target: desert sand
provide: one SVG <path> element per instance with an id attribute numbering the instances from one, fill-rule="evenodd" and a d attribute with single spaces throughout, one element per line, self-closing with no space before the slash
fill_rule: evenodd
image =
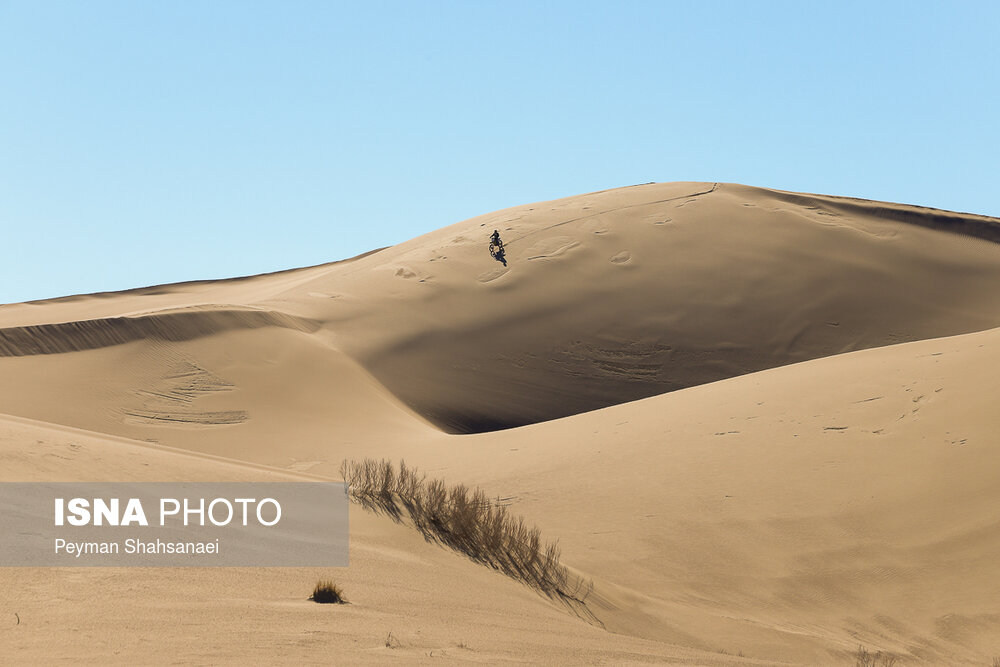
<path id="1" fill-rule="evenodd" d="M 994 583 L 1000 579 L 1000 446 L 995 365 L 1000 349 L 1000 219 L 903 205 L 714 183 L 667 183 L 620 188 L 497 211 L 350 260 L 246 278 L 185 283 L 0 306 L 0 481 L 337 480 L 343 459 L 400 459 L 452 484 L 478 485 L 561 544 L 563 564 L 594 584 L 585 616 L 419 535 L 410 525 L 351 506 L 351 565 L 346 568 L 169 569 L 11 568 L 0 570 L 0 658 L 23 665 L 69 659 L 85 663 L 405 663 L 441 660 L 487 663 L 602 664 L 853 664 L 858 645 L 898 655 L 898 664 L 989 664 L 1000 652 L 1000 612 Z M 351 604 L 318 605 L 306 600 L 317 578 L 335 578 Z M 491 259 L 486 244 L 495 228 L 505 241 L 507 267 Z"/>

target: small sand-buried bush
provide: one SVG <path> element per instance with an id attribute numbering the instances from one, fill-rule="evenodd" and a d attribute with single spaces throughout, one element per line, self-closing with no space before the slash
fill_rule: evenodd
<path id="1" fill-rule="evenodd" d="M 538 528 L 526 525 L 521 517 L 511 515 L 504 506 L 490 500 L 480 488 L 471 489 L 462 484 L 448 487 L 439 479 L 429 479 L 401 461 L 397 469 L 389 460 L 365 459 L 361 461 L 345 461 L 340 470 L 348 486 L 351 498 L 371 510 L 386 513 L 401 522 L 407 515 L 424 537 L 445 545 L 551 596 L 582 603 L 592 588 L 570 574 L 559 561 L 560 551 L 556 542 L 543 541 Z"/>
<path id="2" fill-rule="evenodd" d="M 343 595 L 342 590 L 334 582 L 326 580 L 317 582 L 312 595 L 309 599 L 317 603 L 327 603 L 344 604 L 347 602 Z"/>
<path id="3" fill-rule="evenodd" d="M 878 650 L 874 652 L 870 652 L 863 646 L 859 645 L 855 655 L 856 667 L 894 667 L 897 663 L 897 657 L 892 654 Z"/>

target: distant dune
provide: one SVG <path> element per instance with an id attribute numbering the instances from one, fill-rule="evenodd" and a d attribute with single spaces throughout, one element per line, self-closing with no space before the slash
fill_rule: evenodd
<path id="1" fill-rule="evenodd" d="M 986 664 L 1000 653 L 1000 620 L 992 584 L 1000 575 L 1000 498 L 995 371 L 1000 345 L 1000 219 L 902 205 L 716 183 L 668 183 L 609 190 L 494 212 L 346 261 L 246 278 L 196 282 L 0 306 L 0 414 L 0 467 L 6 480 L 334 478 L 343 458 L 399 458 L 455 483 L 478 484 L 561 543 L 565 565 L 595 582 L 590 625 L 518 584 L 422 540 L 412 530 L 358 510 L 352 518 L 352 566 L 335 574 L 353 601 L 339 636 L 326 611 L 303 602 L 317 575 L 284 570 L 240 574 L 256 581 L 250 590 L 234 590 L 223 574 L 129 570 L 116 580 L 91 571 L 29 570 L 0 573 L 7 594 L 38 623 L 0 636 L 0 653 L 32 662 L 78 654 L 99 637 L 123 662 L 155 647 L 195 659 L 182 634 L 153 632 L 152 626 L 211 600 L 204 613 L 230 631 L 213 640 L 212 655 L 229 662 L 241 656 L 241 632 L 268 637 L 253 653 L 277 661 L 314 661 L 334 650 L 347 662 L 380 663 L 395 655 L 413 662 L 443 656 L 485 662 L 677 662 L 683 664 L 851 664 L 858 644 L 891 651 L 908 664 Z M 81 621 L 60 649 L 42 631 L 96 605 L 106 617 L 126 619 L 141 643 Z M 154 575 L 157 605 L 120 595 Z M 486 247 L 495 228 L 506 244 L 506 267 L 491 258 Z M 394 655 L 383 640 L 392 628 L 402 645 Z"/>
<path id="2" fill-rule="evenodd" d="M 307 288 L 334 298 L 341 306 L 331 323 L 336 340 L 394 393 L 427 419 L 450 432 L 479 432 L 537 422 L 790 363 L 867 348 L 1000 326 L 1000 252 L 984 238 L 997 238 L 1000 221 L 910 207 L 781 193 L 736 185 L 681 183 L 620 189 L 505 210 L 455 225 L 384 251 L 344 269 L 350 274 L 318 278 Z M 484 263 L 484 240 L 494 228 L 503 236 L 510 266 Z"/>

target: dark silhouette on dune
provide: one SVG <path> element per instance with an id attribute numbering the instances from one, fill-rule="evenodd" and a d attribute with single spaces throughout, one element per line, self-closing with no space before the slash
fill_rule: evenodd
<path id="1" fill-rule="evenodd" d="M 502 263 L 506 267 L 507 265 L 504 246 L 499 234 L 498 230 L 494 230 L 491 238 L 490 247 L 490 253 L 493 258 Z"/>

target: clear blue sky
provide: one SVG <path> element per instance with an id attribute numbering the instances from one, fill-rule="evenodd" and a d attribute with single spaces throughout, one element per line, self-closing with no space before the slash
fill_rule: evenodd
<path id="1" fill-rule="evenodd" d="M 359 2 L 0 2 L 0 302 L 273 271 L 341 259 L 503 207 L 647 181 L 704 180 L 889 200 L 1000 216 L 1000 2 Z"/>

